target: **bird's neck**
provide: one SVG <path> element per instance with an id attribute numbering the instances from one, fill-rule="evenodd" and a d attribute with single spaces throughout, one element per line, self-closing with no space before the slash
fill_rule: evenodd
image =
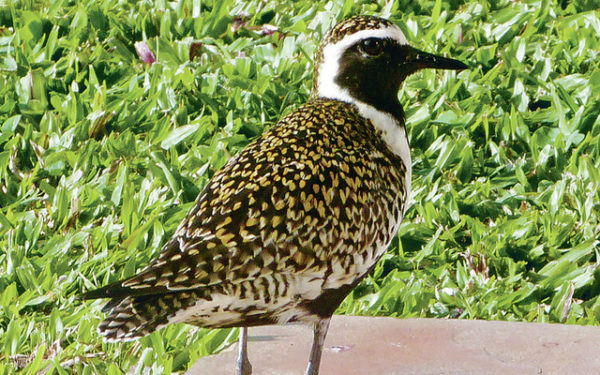
<path id="1" fill-rule="evenodd" d="M 391 152 L 401 159 L 407 171 L 405 176 L 408 189 L 410 190 L 411 168 L 412 163 L 411 158 L 409 144 L 404 121 L 404 111 L 397 97 L 397 90 L 390 95 L 390 88 L 383 89 L 379 95 L 375 89 L 375 94 L 359 94 L 364 91 L 341 86 L 334 77 L 323 75 L 324 71 L 317 71 L 312 96 L 316 98 L 325 98 L 349 103 L 355 106 L 361 116 L 369 120 Z"/>
<path id="2" fill-rule="evenodd" d="M 405 116 L 403 108 L 398 99 L 399 84 L 391 80 L 387 81 L 383 80 L 370 80 L 358 74 L 339 74 L 326 67 L 322 66 L 315 71 L 315 77 L 312 94 L 312 98 L 324 98 L 337 100 L 356 105 L 362 112 L 365 111 L 371 113 L 375 111 L 380 112 L 389 116 L 394 119 L 398 126 L 404 127 L 405 121 Z"/>

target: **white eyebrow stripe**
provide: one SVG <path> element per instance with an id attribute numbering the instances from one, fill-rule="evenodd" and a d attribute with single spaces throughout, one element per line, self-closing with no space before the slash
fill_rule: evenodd
<path id="1" fill-rule="evenodd" d="M 372 38 L 388 38 L 396 40 L 399 44 L 404 45 L 408 45 L 408 42 L 404 35 L 398 27 L 394 25 L 395 26 L 388 26 L 383 28 L 362 30 L 360 31 L 346 36 L 336 43 L 328 46 L 325 48 L 331 47 L 335 47 L 344 49 L 354 44 L 358 41 L 363 39 Z"/>

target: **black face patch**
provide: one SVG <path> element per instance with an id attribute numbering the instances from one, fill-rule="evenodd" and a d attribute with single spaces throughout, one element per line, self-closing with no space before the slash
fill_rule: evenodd
<path id="1" fill-rule="evenodd" d="M 400 121 L 404 118 L 403 111 L 397 97 L 400 86 L 405 77 L 411 73 L 409 65 L 405 64 L 406 54 L 405 47 L 390 38 L 368 38 L 360 41 L 346 50 L 340 59 L 340 70 L 334 81 L 341 87 L 348 89 L 353 97 L 393 116 Z"/>

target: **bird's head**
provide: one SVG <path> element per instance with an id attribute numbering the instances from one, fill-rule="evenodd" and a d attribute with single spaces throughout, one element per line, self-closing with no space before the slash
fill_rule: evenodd
<path id="1" fill-rule="evenodd" d="M 372 16 L 358 16 L 340 22 L 327 33 L 320 46 L 315 62 L 315 73 L 313 89 L 313 96 L 340 100 L 353 103 L 358 101 L 395 116 L 402 121 L 402 108 L 398 100 L 398 92 L 401 84 L 407 76 L 421 69 L 428 68 L 461 70 L 468 68 L 463 62 L 427 53 L 409 46 L 405 37 L 399 28 L 388 20 Z"/>

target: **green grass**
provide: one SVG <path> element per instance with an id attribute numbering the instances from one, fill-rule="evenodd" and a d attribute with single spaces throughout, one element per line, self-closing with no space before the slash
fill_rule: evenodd
<path id="1" fill-rule="evenodd" d="M 156 256 L 213 173 L 251 140 L 310 95 L 312 57 L 322 35 L 336 21 L 354 14 L 379 14 L 398 23 L 414 47 L 464 60 L 473 68 L 462 73 L 426 71 L 410 76 L 399 95 L 406 111 L 414 165 L 414 202 L 391 248 L 374 272 L 340 307 L 339 313 L 409 317 L 447 317 L 594 324 L 600 321 L 600 271 L 598 267 L 600 220 L 600 14 L 597 1 L 493 1 L 483 4 L 474 1 L 318 2 L 302 0 L 283 5 L 278 1 L 157 1 L 65 0 L 0 1 L 0 373 L 100 374 L 184 372 L 199 357 L 222 349 L 236 338 L 237 330 L 207 330 L 177 324 L 133 343 L 105 344 L 96 332 L 102 301 L 82 303 L 76 294 L 133 274 Z M 142 63 L 133 44 L 145 40 L 158 59 L 152 66 Z M 191 43 L 195 45 L 196 59 L 189 61 Z M 272 35 L 264 25 L 278 27 Z"/>

